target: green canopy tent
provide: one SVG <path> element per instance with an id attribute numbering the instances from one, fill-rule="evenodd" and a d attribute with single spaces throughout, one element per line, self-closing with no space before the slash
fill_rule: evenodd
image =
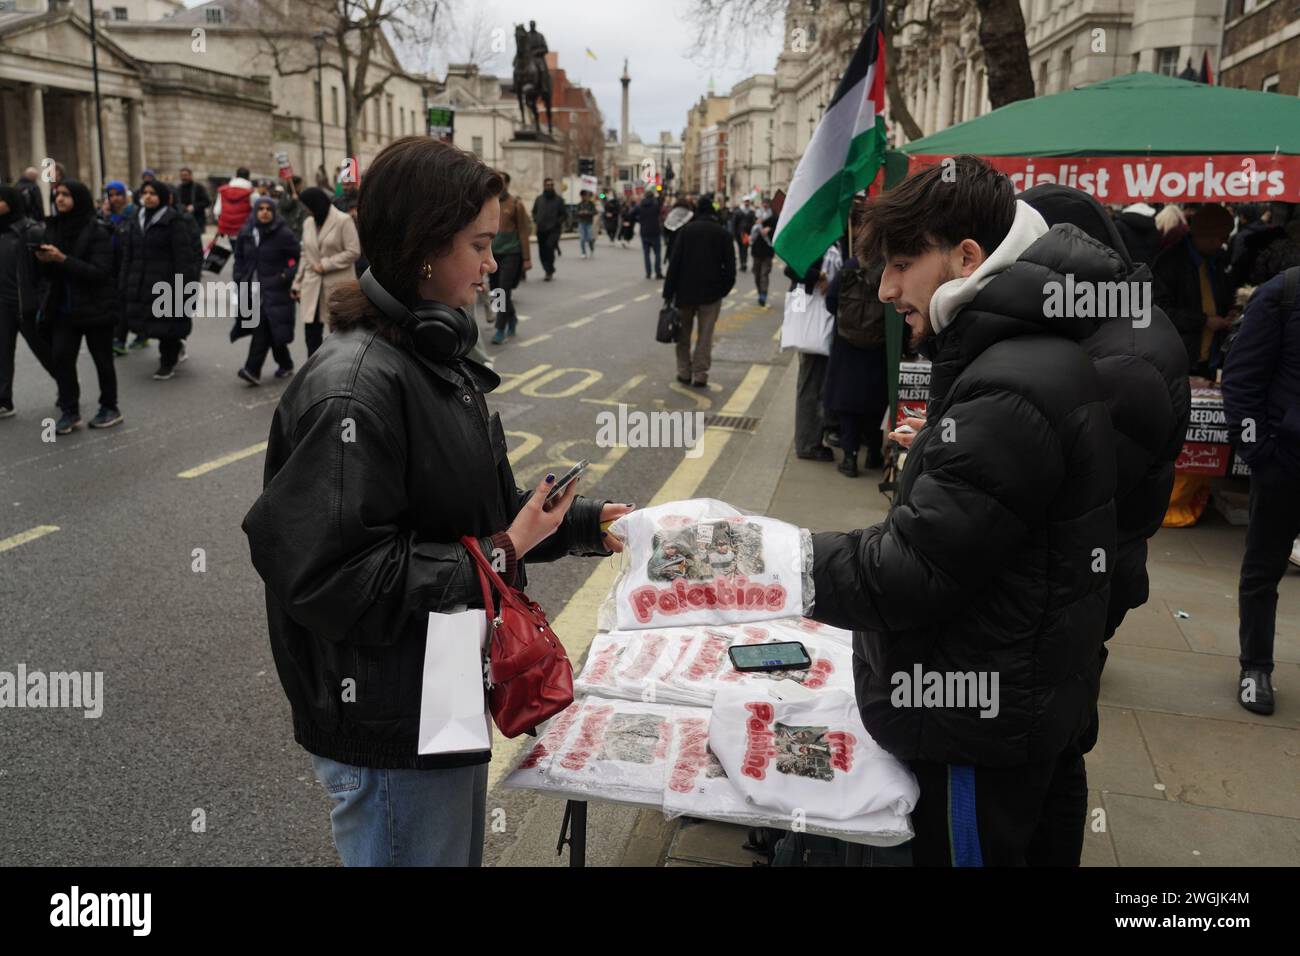
<path id="1" fill-rule="evenodd" d="M 886 153 L 883 188 L 895 186 L 911 169 L 964 153 L 981 156 L 1013 179 L 1018 190 L 1044 182 L 1059 182 L 1089 191 L 1104 203 L 1300 201 L 1300 98 L 1214 86 L 1148 73 L 1132 73 L 1053 95 L 1018 101 Z M 902 324 L 891 308 L 888 329 L 890 408 L 897 408 L 897 355 L 901 346 Z"/>

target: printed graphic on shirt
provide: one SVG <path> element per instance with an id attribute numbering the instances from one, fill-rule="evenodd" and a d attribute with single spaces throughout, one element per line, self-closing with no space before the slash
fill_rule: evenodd
<path id="1" fill-rule="evenodd" d="M 621 517 L 611 529 L 625 540 L 629 567 L 616 585 L 615 599 L 618 627 L 625 630 L 646 627 L 723 624 L 796 616 L 802 609 L 804 587 L 803 558 L 798 527 L 766 517 L 743 515 L 733 508 L 710 498 L 664 504 Z"/>
<path id="2" fill-rule="evenodd" d="M 718 521 L 693 524 L 680 529 L 655 533 L 647 577 L 654 581 L 670 581 L 679 579 L 706 581 L 720 576 L 757 575 L 764 573 L 762 549 L 763 528 L 741 521 Z"/>
<path id="3" fill-rule="evenodd" d="M 668 729 L 667 722 L 658 716 L 635 713 L 631 714 L 619 714 L 613 717 L 599 753 L 599 759 L 624 761 L 641 764 L 650 764 L 665 757 L 667 749 Z"/>

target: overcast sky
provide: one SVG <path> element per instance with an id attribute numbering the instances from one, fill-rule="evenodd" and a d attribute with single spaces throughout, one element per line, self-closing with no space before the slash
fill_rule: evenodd
<path id="1" fill-rule="evenodd" d="M 772 73 L 781 42 L 781 23 L 773 23 L 766 35 L 755 32 L 750 37 L 747 55 L 742 38 L 736 36 L 729 51 L 717 50 L 707 57 L 690 56 L 694 28 L 686 16 L 692 0 L 661 0 L 652 4 L 627 0 L 457 0 L 459 37 L 450 50 L 456 60 L 464 57 L 464 36 L 478 16 L 482 35 L 494 24 L 502 30 L 508 48 L 485 68 L 496 75 L 510 75 L 514 49 L 514 25 L 534 19 L 571 81 L 593 89 L 608 129 L 619 127 L 621 104 L 620 77 L 625 56 L 630 64 L 630 128 L 646 141 L 656 141 L 660 130 L 669 130 L 679 136 L 685 126 L 689 108 L 706 92 L 712 76 L 716 93 L 725 94 L 733 84 L 753 73 Z M 449 57 L 434 55 L 435 68 L 440 76 Z M 424 64 L 408 64 L 408 68 L 420 69 Z M 597 58 L 593 60 L 585 51 L 589 48 Z"/>

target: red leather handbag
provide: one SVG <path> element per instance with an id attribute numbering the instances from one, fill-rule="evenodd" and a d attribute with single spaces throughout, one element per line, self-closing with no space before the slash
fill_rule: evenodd
<path id="1" fill-rule="evenodd" d="M 574 698 L 572 667 L 564 647 L 552 631 L 543 609 L 520 590 L 506 584 L 493 569 L 475 538 L 467 536 L 460 539 L 476 564 L 488 618 L 486 653 L 489 707 L 497 727 L 506 738 L 513 738 L 530 731 L 571 704 Z M 499 605 L 493 602 L 493 588 L 500 595 Z"/>

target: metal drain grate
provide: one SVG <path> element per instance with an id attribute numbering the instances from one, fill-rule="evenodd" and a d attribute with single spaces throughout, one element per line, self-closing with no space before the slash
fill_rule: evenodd
<path id="1" fill-rule="evenodd" d="M 707 418 L 705 423 L 707 427 L 719 428 L 734 431 L 753 432 L 759 421 L 758 417 L 713 415 Z"/>

